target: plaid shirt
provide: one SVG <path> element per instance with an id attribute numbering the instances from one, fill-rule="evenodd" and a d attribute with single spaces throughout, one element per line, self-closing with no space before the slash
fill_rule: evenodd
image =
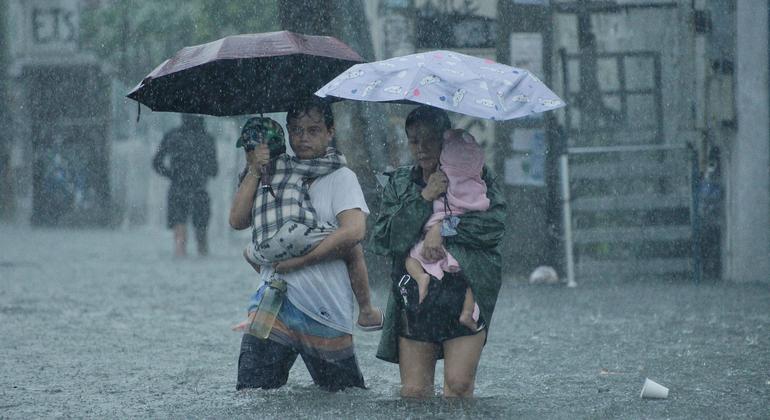
<path id="1" fill-rule="evenodd" d="M 329 174 L 346 165 L 345 157 L 335 149 L 330 147 L 322 158 L 303 160 L 284 154 L 278 156 L 271 163 L 270 177 L 265 176 L 256 194 L 252 211 L 252 241 L 257 247 L 265 241 L 273 237 L 284 224 L 291 221 L 314 228 L 317 224 L 317 218 L 315 210 L 311 203 L 308 188 L 310 180 Z"/>

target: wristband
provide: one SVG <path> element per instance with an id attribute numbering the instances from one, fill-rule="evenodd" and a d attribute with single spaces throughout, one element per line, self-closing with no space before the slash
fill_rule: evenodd
<path id="1" fill-rule="evenodd" d="M 251 175 L 253 177 L 257 180 L 260 180 L 261 176 L 261 173 L 256 173 L 250 169 L 248 169 L 247 174 L 247 175 Z"/>

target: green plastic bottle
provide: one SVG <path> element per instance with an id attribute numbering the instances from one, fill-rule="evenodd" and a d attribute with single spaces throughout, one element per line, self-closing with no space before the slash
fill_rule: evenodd
<path id="1" fill-rule="evenodd" d="M 281 307 L 286 294 L 287 286 L 284 280 L 273 278 L 269 283 L 260 301 L 255 314 L 249 327 L 248 333 L 262 339 L 268 338 Z"/>

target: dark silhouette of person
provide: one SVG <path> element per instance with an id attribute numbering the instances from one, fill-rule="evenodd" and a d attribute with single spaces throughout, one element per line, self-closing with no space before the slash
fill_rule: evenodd
<path id="1" fill-rule="evenodd" d="M 186 255 L 187 232 L 187 222 L 192 219 L 199 255 L 208 255 L 207 231 L 210 215 L 210 199 L 205 187 L 208 179 L 217 175 L 218 169 L 214 139 L 205 130 L 203 118 L 197 115 L 183 114 L 181 125 L 165 134 L 153 161 L 153 167 L 162 176 L 169 178 L 171 183 L 168 191 L 167 218 L 168 228 L 174 230 L 175 256 L 180 257 Z"/>

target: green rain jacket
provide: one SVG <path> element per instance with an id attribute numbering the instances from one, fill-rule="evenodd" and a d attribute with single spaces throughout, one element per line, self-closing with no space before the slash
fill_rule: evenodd
<path id="1" fill-rule="evenodd" d="M 444 246 L 458 261 L 488 327 L 490 323 L 501 284 L 501 256 L 497 248 L 505 232 L 506 203 L 491 171 L 485 166 L 482 177 L 487 186 L 487 195 L 490 200 L 490 208 L 482 212 L 469 212 L 459 215 L 460 222 L 457 228 L 457 235 L 443 238 Z M 370 245 L 372 252 L 391 257 L 391 278 L 397 280 L 405 273 L 404 262 L 411 248 L 421 239 L 424 225 L 432 214 L 432 204 L 421 197 L 422 170 L 418 167 L 401 167 L 394 172 L 383 192 L 380 213 L 375 223 Z M 376 356 L 385 361 L 398 363 L 398 336 L 400 319 L 393 295 L 389 293 L 388 301 L 381 338 Z"/>

